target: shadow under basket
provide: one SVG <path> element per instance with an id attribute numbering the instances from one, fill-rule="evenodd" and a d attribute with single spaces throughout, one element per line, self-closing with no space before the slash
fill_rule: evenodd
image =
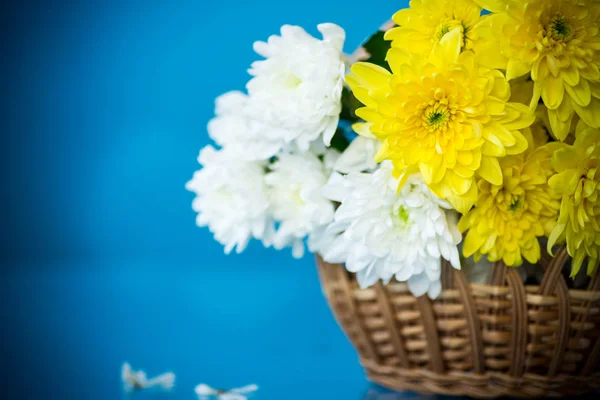
<path id="1" fill-rule="evenodd" d="M 442 267 L 442 294 L 433 302 L 427 296 L 413 297 L 406 284 L 392 281 L 387 286 L 380 283 L 366 289 L 360 289 L 353 274 L 348 273 L 341 264 L 329 264 L 317 256 L 317 263 L 323 291 L 336 319 L 357 351 L 369 380 L 390 389 L 485 398 L 504 396 L 532 397 L 545 396 L 575 396 L 600 388 L 600 279 L 597 273 L 584 291 L 569 289 L 561 271 L 569 258 L 564 248 L 553 258 L 546 257 L 540 263 L 546 268 L 540 285 L 524 285 L 516 269 L 497 263 L 493 265 L 488 284 L 468 283 L 463 272 L 455 270 L 445 263 Z"/>

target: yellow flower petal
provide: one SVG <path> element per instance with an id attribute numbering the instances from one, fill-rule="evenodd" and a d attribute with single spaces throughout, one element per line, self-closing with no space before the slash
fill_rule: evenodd
<path id="1" fill-rule="evenodd" d="M 462 196 L 456 195 L 448 196 L 447 198 L 451 205 L 460 213 L 465 214 L 472 208 L 476 201 L 478 193 L 477 184 L 472 184 L 468 191 Z"/>
<path id="2" fill-rule="evenodd" d="M 534 264 L 538 262 L 540 260 L 541 256 L 541 249 L 538 241 L 534 239 L 534 244 L 532 247 L 528 248 L 523 248 L 521 249 L 521 253 L 523 256 L 529 263 Z"/>
<path id="3" fill-rule="evenodd" d="M 495 141 L 487 140 L 482 147 L 482 153 L 484 156 L 495 157 L 503 157 L 506 155 L 506 151 L 504 147 L 500 141 Z"/>
<path id="4" fill-rule="evenodd" d="M 477 4 L 481 7 L 492 12 L 497 13 L 504 11 L 506 8 L 506 2 L 502 0 L 474 0 L 476 4 Z"/>
<path id="5" fill-rule="evenodd" d="M 394 74 L 401 75 L 401 71 L 403 70 L 403 66 L 410 65 L 410 56 L 408 52 L 403 49 L 392 48 L 388 50 L 386 56 L 386 60 L 390 66 L 391 69 Z"/>
<path id="6" fill-rule="evenodd" d="M 498 44 L 494 42 L 488 42 L 479 45 L 476 49 L 476 53 L 481 64 L 486 67 L 491 68 L 495 68 L 502 69 L 506 68 L 508 60 L 498 49 Z"/>
<path id="7" fill-rule="evenodd" d="M 591 98 L 591 93 L 589 85 L 587 79 L 581 79 L 578 84 L 574 86 L 566 85 L 565 88 L 567 92 L 576 104 L 582 107 L 589 105 Z"/>
<path id="8" fill-rule="evenodd" d="M 593 258 L 595 259 L 590 259 L 588 260 L 587 275 L 589 276 L 593 276 L 595 272 L 596 273 L 599 263 L 600 260 L 597 258 Z"/>
<path id="9" fill-rule="evenodd" d="M 527 73 L 531 70 L 531 66 L 519 60 L 515 59 L 510 59 L 507 64 L 506 77 L 509 80 L 519 77 Z"/>
<path id="10" fill-rule="evenodd" d="M 564 87 L 562 78 L 549 77 L 544 80 L 542 87 L 542 91 L 541 95 L 545 105 L 549 109 L 555 109 L 559 106 L 563 99 L 564 93 Z"/>
<path id="11" fill-rule="evenodd" d="M 378 162 L 378 163 L 390 158 L 390 157 L 393 153 L 390 150 L 387 144 L 387 143 L 384 142 L 382 146 L 380 147 L 375 156 L 375 161 Z"/>
<path id="12" fill-rule="evenodd" d="M 518 131 L 511 131 L 512 134 L 515 139 L 515 141 L 514 145 L 507 148 L 506 151 L 507 155 L 512 155 L 519 154 L 525 151 L 528 147 L 528 143 L 525 137 Z"/>
<path id="13" fill-rule="evenodd" d="M 568 67 L 561 70 L 562 75 L 561 76 L 567 85 L 574 86 L 578 84 L 580 79 L 579 71 L 574 64 L 570 64 Z"/>
<path id="14" fill-rule="evenodd" d="M 576 276 L 580 269 L 582 265 L 586 255 L 585 251 L 578 250 L 573 254 L 569 253 L 573 258 L 572 264 L 572 268 L 571 272 L 570 277 L 573 278 Z"/>
<path id="15" fill-rule="evenodd" d="M 550 126 L 555 137 L 559 140 L 564 141 L 569 133 L 571 125 L 572 117 L 574 115 L 574 111 L 570 114 L 570 118 L 566 121 L 562 121 L 559 110 L 552 110 L 548 109 L 548 114 Z M 566 99 L 563 102 L 563 104 L 568 103 L 570 104 L 570 100 Z M 562 108 L 562 104 L 560 108 L 558 109 Z"/>
<path id="16" fill-rule="evenodd" d="M 359 86 L 356 80 L 353 76 L 348 76 L 347 79 L 349 86 L 354 87 L 353 93 L 356 98 L 362 103 L 368 107 L 376 107 L 377 103 L 372 99 L 369 93 L 369 90 L 364 87 Z"/>
<path id="17" fill-rule="evenodd" d="M 474 230 L 469 230 L 464 240 L 463 245 L 463 253 L 465 257 L 469 257 L 473 255 L 477 251 L 479 250 L 481 246 L 485 243 L 486 237 L 481 236 Z"/>
<path id="18" fill-rule="evenodd" d="M 487 181 L 495 185 L 502 185 L 503 179 L 502 170 L 498 161 L 496 158 L 486 157 L 482 157 L 481 161 L 481 165 L 478 171 L 477 170 L 478 175 Z"/>
<path id="19" fill-rule="evenodd" d="M 514 112 L 518 117 L 511 120 L 503 119 L 501 120 L 505 128 L 509 130 L 517 130 L 526 128 L 530 126 L 534 122 L 536 118 L 535 114 L 531 112 L 529 108 L 524 104 L 512 102 L 505 103 L 505 113 Z"/>
<path id="20" fill-rule="evenodd" d="M 371 131 L 370 128 L 372 124 L 370 123 L 355 123 L 352 125 L 352 129 L 359 135 L 370 139 L 374 139 L 376 138 Z"/>
<path id="21" fill-rule="evenodd" d="M 451 65 L 457 62 L 461 47 L 462 40 L 461 35 L 461 31 L 457 28 L 456 28 L 445 34 L 439 42 L 435 44 L 429 60 L 439 67 Z"/>
<path id="22" fill-rule="evenodd" d="M 453 190 L 452 191 L 458 195 L 464 195 L 469 189 L 474 184 L 471 179 L 467 179 L 463 178 L 456 174 L 452 172 L 448 171 L 446 174 L 448 182 L 449 182 L 450 186 Z"/>
<path id="23" fill-rule="evenodd" d="M 361 108 L 356 109 L 355 114 L 359 117 L 367 121 L 372 122 L 380 121 L 382 119 L 380 114 L 375 110 L 373 108 L 363 107 Z"/>
<path id="24" fill-rule="evenodd" d="M 589 105 L 586 107 L 582 107 L 574 101 L 572 105 L 575 111 L 587 125 L 596 128 L 600 128 L 600 99 L 592 98 Z"/>
<path id="25" fill-rule="evenodd" d="M 387 84 L 391 75 L 389 71 L 384 68 L 374 64 L 362 62 L 358 62 L 351 67 L 351 71 L 357 79 L 355 81 L 360 77 L 360 84 L 365 86 L 368 88 L 376 88 Z"/>
<path id="26" fill-rule="evenodd" d="M 393 21 L 397 24 L 400 25 L 404 25 L 408 24 L 409 21 L 412 13 L 410 9 L 402 9 L 398 11 L 392 16 Z M 388 32 L 388 33 L 394 31 L 394 30 L 399 31 L 395 28 L 389 31 Z M 384 39 L 389 40 L 387 36 L 387 34 Z"/>

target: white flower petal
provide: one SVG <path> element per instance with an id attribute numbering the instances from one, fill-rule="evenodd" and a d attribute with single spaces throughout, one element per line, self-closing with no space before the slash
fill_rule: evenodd
<path id="1" fill-rule="evenodd" d="M 429 290 L 430 282 L 426 274 L 422 272 L 421 274 L 412 276 L 407 282 L 408 283 L 408 287 L 411 293 L 416 297 L 422 296 Z"/>
<path id="2" fill-rule="evenodd" d="M 299 259 L 303 257 L 304 253 L 304 244 L 302 240 L 297 240 L 293 243 L 292 250 L 292 254 L 294 258 Z"/>
<path id="3" fill-rule="evenodd" d="M 323 188 L 321 192 L 324 197 L 329 199 L 333 201 L 341 202 L 341 199 L 347 195 L 346 193 L 347 191 L 346 187 L 343 185 L 344 181 L 343 176 L 335 172 L 331 174 L 331 175 L 327 183 Z"/>
<path id="4" fill-rule="evenodd" d="M 431 281 L 429 288 L 427 292 L 429 298 L 433 300 L 434 300 L 438 297 L 441 292 L 442 289 L 441 280 Z"/>
<path id="5" fill-rule="evenodd" d="M 205 384 L 200 384 L 195 387 L 195 392 L 197 395 L 208 396 L 217 394 L 217 391 L 209 386 Z"/>
<path id="6" fill-rule="evenodd" d="M 408 265 L 403 268 L 402 268 L 395 274 L 395 278 L 399 281 L 402 282 L 406 281 L 412 276 L 414 271 L 414 267 L 412 265 Z"/>
<path id="7" fill-rule="evenodd" d="M 342 236 L 337 236 L 331 245 L 320 250 L 324 260 L 330 263 L 342 263 L 346 262 L 347 257 L 350 252 L 349 247 L 352 243 L 348 241 Z"/>
<path id="8" fill-rule="evenodd" d="M 370 170 L 375 168 L 376 164 L 374 160 L 376 152 L 380 146 L 380 142 L 374 139 L 370 139 L 359 136 L 354 139 L 338 159 L 334 166 L 335 170 L 346 174 L 354 172 L 360 172 Z"/>
<path id="9" fill-rule="evenodd" d="M 336 48 L 341 52 L 345 38 L 345 32 L 342 28 L 335 24 L 331 23 L 322 23 L 317 26 L 317 29 L 322 33 L 324 40 L 332 44 Z"/>
<path id="10" fill-rule="evenodd" d="M 431 241 L 431 240 L 427 242 L 427 250 L 430 256 L 435 258 L 439 258 L 440 256 L 440 249 L 437 240 Z"/>
<path id="11" fill-rule="evenodd" d="M 244 107 L 247 101 L 247 96 L 243 93 L 239 91 L 231 91 L 223 94 L 218 97 L 215 101 L 215 114 L 219 116 L 227 114 L 234 113 L 239 109 Z"/>
<path id="12" fill-rule="evenodd" d="M 409 193 L 405 198 L 406 204 L 411 207 L 418 207 L 422 206 L 425 201 L 425 198 L 422 193 L 418 192 L 412 192 L 414 193 Z"/>
<path id="13" fill-rule="evenodd" d="M 456 247 L 452 247 L 450 251 L 450 256 L 449 260 L 454 269 L 460 270 L 461 268 L 460 259 L 459 255 L 458 250 Z"/>
<path id="14" fill-rule="evenodd" d="M 370 267 L 361 269 L 357 274 L 357 282 L 362 290 L 363 289 L 367 288 L 375 284 L 380 279 L 376 272 L 376 268 L 374 268 L 375 261 L 373 261 Z"/>

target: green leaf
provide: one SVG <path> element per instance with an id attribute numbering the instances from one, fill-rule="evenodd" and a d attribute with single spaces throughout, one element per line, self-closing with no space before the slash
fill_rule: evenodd
<path id="1" fill-rule="evenodd" d="M 376 33 L 371 36 L 364 42 L 362 46 L 370 55 L 370 57 L 364 61 L 372 63 L 380 66 L 390 71 L 391 70 L 386 60 L 385 60 L 387 53 L 391 46 L 391 42 L 384 40 L 384 36 L 385 32 L 381 31 L 377 31 Z"/>
<path id="2" fill-rule="evenodd" d="M 362 103 L 353 95 L 349 88 L 344 87 L 342 93 L 341 101 L 342 103 L 342 109 L 340 115 L 340 119 L 345 120 L 351 122 L 356 122 L 361 120 L 355 113 L 357 108 L 363 107 Z"/>
<path id="3" fill-rule="evenodd" d="M 331 141 L 331 143 L 330 147 L 342 152 L 349 146 L 350 142 L 345 136 L 344 133 L 343 129 L 339 128 L 338 128 L 335 133 Z"/>

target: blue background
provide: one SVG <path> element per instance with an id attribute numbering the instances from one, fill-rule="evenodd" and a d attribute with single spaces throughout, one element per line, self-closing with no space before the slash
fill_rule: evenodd
<path id="1" fill-rule="evenodd" d="M 366 2 L 309 0 L 291 3 L 280 1 L 122 1 L 94 2 L 3 2 L 0 16 L 2 56 L 0 80 L 2 156 L 2 268 L 0 273 L 1 397 L 13 399 L 121 399 L 120 366 L 125 360 L 153 375 L 170 369 L 178 375 L 176 391 L 160 398 L 194 399 L 193 387 L 202 381 L 221 388 L 257 382 L 261 399 L 361 399 L 370 390 L 351 347 L 335 323 L 322 296 L 311 256 L 295 262 L 288 253 L 262 249 L 255 243 L 242 255 L 226 256 L 207 230 L 195 228 L 190 194 L 183 187 L 196 168 L 197 151 L 209 142 L 205 127 L 213 112 L 213 98 L 228 90 L 244 88 L 250 63 L 258 58 L 252 51 L 253 40 L 264 40 L 284 23 L 299 24 L 315 35 L 319 22 L 336 22 L 347 29 L 346 52 L 350 52 L 407 1 Z"/>

